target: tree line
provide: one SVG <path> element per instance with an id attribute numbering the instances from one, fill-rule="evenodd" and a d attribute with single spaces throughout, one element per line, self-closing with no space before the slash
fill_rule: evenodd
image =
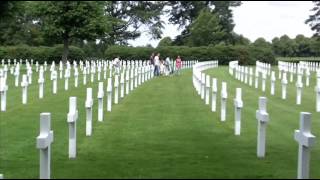
<path id="1" fill-rule="evenodd" d="M 75 46 L 81 48 L 87 56 L 102 57 L 107 49 L 116 45 L 124 46 L 128 46 L 128 40 L 134 40 L 142 35 L 141 27 L 145 28 L 152 39 L 162 39 L 158 46 L 174 46 L 195 47 L 210 46 L 208 47 L 223 46 L 248 45 L 271 50 L 276 56 L 320 56 L 318 35 L 319 31 L 318 21 L 320 2 L 315 0 L 314 14 L 309 17 L 306 21 L 316 33 L 314 37 L 310 38 L 299 35 L 294 40 L 285 35 L 279 38 L 274 38 L 271 44 L 262 38 L 257 39 L 255 42 L 251 42 L 245 37 L 234 32 L 234 26 L 232 9 L 241 6 L 241 1 L 1 1 L 0 6 L 0 46 L 5 46 L 26 45 L 34 47 L 41 46 L 47 46 L 51 47 L 61 44 L 63 45 L 62 60 L 66 60 L 68 58 L 70 46 Z M 178 25 L 182 29 L 182 33 L 173 40 L 167 37 L 162 38 L 164 23 L 161 18 L 162 15 L 168 15 L 170 23 Z"/>

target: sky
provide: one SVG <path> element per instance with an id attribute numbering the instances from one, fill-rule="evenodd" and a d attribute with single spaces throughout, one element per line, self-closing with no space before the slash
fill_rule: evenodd
<path id="1" fill-rule="evenodd" d="M 279 37 L 285 34 L 292 38 L 299 34 L 303 34 L 307 37 L 311 37 L 313 33 L 308 25 L 303 22 L 314 12 L 310 11 L 313 7 L 313 3 L 310 1 L 242 1 L 242 5 L 239 7 L 233 8 L 233 17 L 235 24 L 234 31 L 250 39 L 252 42 L 261 36 L 270 42 L 275 37 Z M 170 24 L 168 21 L 168 15 L 164 15 L 160 18 L 165 22 L 162 38 L 168 36 L 173 39 L 181 33 L 182 29 L 179 30 L 177 25 Z M 134 46 L 143 46 L 150 44 L 154 47 L 156 47 L 160 40 L 150 40 L 150 36 L 146 33 L 142 33 L 141 37 L 128 43 Z M 141 31 L 147 31 L 143 27 Z"/>

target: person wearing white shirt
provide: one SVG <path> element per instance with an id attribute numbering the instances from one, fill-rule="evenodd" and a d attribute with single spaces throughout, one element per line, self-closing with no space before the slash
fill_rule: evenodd
<path id="1" fill-rule="evenodd" d="M 159 76 L 160 71 L 159 73 L 160 63 L 160 53 L 158 53 L 154 58 L 154 63 L 155 67 L 154 74 L 155 76 Z"/>

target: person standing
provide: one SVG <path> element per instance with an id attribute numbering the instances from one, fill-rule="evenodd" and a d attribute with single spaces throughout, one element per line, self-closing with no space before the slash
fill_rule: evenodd
<path id="1" fill-rule="evenodd" d="M 180 70 L 182 66 L 182 61 L 179 55 L 176 59 L 176 70 L 178 75 L 180 75 Z"/>
<path id="2" fill-rule="evenodd" d="M 120 74 L 120 57 L 118 56 L 114 59 L 113 64 L 113 65 L 115 69 L 115 74 Z"/>
<path id="3" fill-rule="evenodd" d="M 156 53 L 158 54 L 154 57 L 154 61 L 155 69 L 154 74 L 155 76 L 159 76 L 160 71 L 159 73 L 160 67 L 160 53 Z"/>

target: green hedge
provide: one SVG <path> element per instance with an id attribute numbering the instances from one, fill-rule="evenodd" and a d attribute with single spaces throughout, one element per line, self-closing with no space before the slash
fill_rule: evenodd
<path id="1" fill-rule="evenodd" d="M 320 61 L 320 57 L 276 57 L 276 60 L 279 61 L 288 61 L 292 62 L 307 61 L 314 61 L 318 62 Z"/>
<path id="2" fill-rule="evenodd" d="M 169 57 L 175 59 L 179 54 L 183 60 L 197 60 L 201 61 L 212 60 L 219 60 L 219 64 L 228 64 L 229 61 L 235 60 L 239 60 L 240 64 L 244 64 L 249 65 L 249 64 L 254 65 L 256 60 L 270 63 L 275 64 L 275 58 L 271 50 L 267 49 L 258 48 L 253 46 L 231 46 L 197 47 L 175 46 L 170 46 L 154 48 L 142 47 L 110 46 L 105 52 L 105 59 L 112 59 L 119 55 L 123 59 L 129 60 L 134 59 L 148 60 L 152 52 L 159 52 L 161 58 Z"/>
<path id="3" fill-rule="evenodd" d="M 42 46 L 36 47 L 32 47 L 25 45 L 21 45 L 19 46 L 4 46 L 0 47 L 0 59 L 18 59 L 16 60 L 25 59 L 34 59 L 34 61 L 40 61 L 38 62 L 42 64 L 45 60 L 46 61 L 50 64 L 53 60 L 57 62 L 61 60 L 63 50 L 63 46 L 61 45 L 57 45 L 53 47 L 48 47 Z M 71 46 L 69 48 L 69 54 L 68 59 L 73 60 L 79 60 L 84 58 L 85 54 L 83 50 L 77 47 Z"/>

